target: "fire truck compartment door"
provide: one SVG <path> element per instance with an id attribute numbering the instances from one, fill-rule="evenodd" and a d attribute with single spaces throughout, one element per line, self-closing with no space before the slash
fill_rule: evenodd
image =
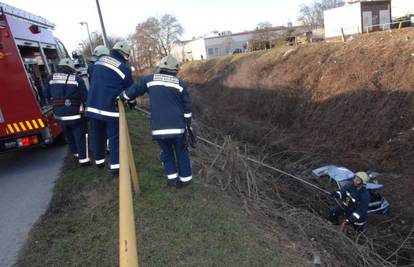
<path id="1" fill-rule="evenodd" d="M 24 20 L 11 16 L 7 16 L 7 20 L 12 33 L 14 37 L 14 38 L 19 39 L 29 40 L 39 42 L 51 43 L 51 44 L 55 43 L 54 37 L 52 31 L 46 28 L 39 26 L 40 30 L 40 32 L 35 34 L 30 31 L 30 27 L 32 24 Z"/>

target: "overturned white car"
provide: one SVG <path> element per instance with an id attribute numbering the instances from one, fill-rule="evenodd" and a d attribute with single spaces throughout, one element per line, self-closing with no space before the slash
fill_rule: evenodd
<path id="1" fill-rule="evenodd" d="M 383 198 L 378 191 L 385 186 L 378 183 L 376 179 L 379 174 L 377 173 L 368 171 L 367 173 L 371 179 L 372 182 L 367 184 L 366 187 L 369 193 L 370 197 L 370 203 L 368 209 L 368 214 L 376 214 L 383 215 L 388 213 L 390 205 L 389 205 L 388 201 Z M 345 186 L 353 182 L 353 177 L 356 175 L 351 171 L 343 167 L 339 167 L 332 165 L 313 170 L 312 174 L 317 177 L 329 177 L 331 181 L 335 182 L 338 189 L 341 189 Z"/>

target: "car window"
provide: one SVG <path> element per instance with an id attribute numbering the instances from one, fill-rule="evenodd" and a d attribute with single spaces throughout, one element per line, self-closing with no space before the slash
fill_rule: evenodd
<path id="1" fill-rule="evenodd" d="M 339 182 L 341 189 L 352 184 L 352 180 L 343 180 L 345 181 L 341 181 Z"/>

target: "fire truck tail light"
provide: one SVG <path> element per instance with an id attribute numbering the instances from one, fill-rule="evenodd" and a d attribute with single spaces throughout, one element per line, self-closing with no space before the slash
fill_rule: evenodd
<path id="1" fill-rule="evenodd" d="M 26 147 L 30 146 L 30 138 L 26 137 L 25 138 L 21 138 L 19 144 L 20 145 L 21 143 L 22 147 Z"/>
<path id="2" fill-rule="evenodd" d="M 31 144 L 35 145 L 38 144 L 39 144 L 39 140 L 38 136 L 32 136 L 31 139 Z"/>
<path id="3" fill-rule="evenodd" d="M 29 136 L 31 137 L 26 137 L 17 139 L 18 148 L 19 147 L 27 147 L 32 145 L 36 145 L 39 144 L 39 138 L 36 136 Z"/>

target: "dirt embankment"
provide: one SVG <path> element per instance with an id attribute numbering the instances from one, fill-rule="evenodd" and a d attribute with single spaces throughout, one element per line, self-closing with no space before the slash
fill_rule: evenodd
<path id="1" fill-rule="evenodd" d="M 402 237 L 410 230 L 414 222 L 414 216 L 411 204 L 414 199 L 414 149 L 414 29 L 388 32 L 365 35 L 345 43 L 319 43 L 293 48 L 287 51 L 272 50 L 267 52 L 246 54 L 200 62 L 195 62 L 184 65 L 180 75 L 194 88 L 191 93 L 197 118 L 210 127 L 244 142 L 254 145 L 260 154 L 265 155 L 270 159 L 281 151 L 310 153 L 322 159 L 327 164 L 343 165 L 353 170 L 374 170 L 387 174 L 379 181 L 385 184 L 384 195 L 390 200 L 392 207 L 392 222 L 387 225 L 387 231 L 399 231 Z"/>
<path id="2" fill-rule="evenodd" d="M 413 148 L 414 130 L 414 29 L 366 35 L 346 43 L 319 43 L 291 49 L 287 52 L 272 51 L 264 53 L 255 53 L 184 65 L 181 74 L 191 85 L 199 89 L 192 92 L 196 101 L 196 112 L 214 126 L 241 139 L 257 144 L 266 140 L 266 149 L 273 149 L 272 144 L 276 142 L 279 146 L 329 153 L 329 159 L 334 154 L 336 159 L 351 168 L 362 169 L 370 169 L 407 174 L 414 174 L 414 153 Z M 284 142 L 278 142 L 283 137 Z"/>
<path id="3" fill-rule="evenodd" d="M 353 164 L 358 168 L 368 167 L 400 172 L 414 172 L 414 155 L 411 148 L 414 122 L 414 30 L 367 35 L 346 43 L 319 43 L 293 49 L 285 53 L 272 52 L 239 56 L 186 65 L 180 74 L 192 85 L 209 91 L 199 92 L 204 100 L 197 106 L 203 114 L 206 108 L 220 117 L 226 116 L 229 125 L 220 123 L 220 127 L 230 132 L 235 131 L 245 140 L 256 141 L 275 126 L 285 130 L 289 140 L 285 145 L 321 147 L 334 148 L 340 154 L 358 154 L 358 159 Z M 240 129 L 234 129 L 231 119 L 251 126 Z M 280 131 L 275 131 L 269 135 L 280 135 Z"/>

